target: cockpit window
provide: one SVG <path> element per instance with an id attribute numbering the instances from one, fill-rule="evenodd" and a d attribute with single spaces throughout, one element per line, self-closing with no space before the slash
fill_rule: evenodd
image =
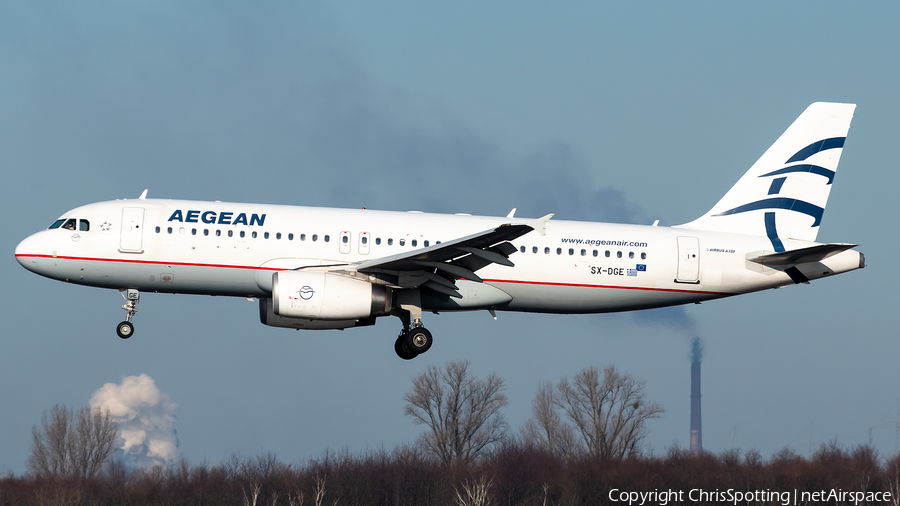
<path id="1" fill-rule="evenodd" d="M 76 219 L 69 219 L 65 221 L 65 222 L 62 226 L 63 229 L 74 230 L 72 231 L 76 230 Z"/>
<path id="2" fill-rule="evenodd" d="M 56 220 L 49 228 L 50 229 L 55 229 L 60 227 L 66 220 L 64 219 L 58 219 L 60 220 Z"/>
<path id="3" fill-rule="evenodd" d="M 79 221 L 79 230 L 82 231 L 89 231 L 90 229 L 90 225 L 88 220 L 84 220 L 82 219 L 80 220 Z"/>

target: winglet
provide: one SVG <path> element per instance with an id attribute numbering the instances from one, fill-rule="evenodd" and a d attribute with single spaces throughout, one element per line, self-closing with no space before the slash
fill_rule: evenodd
<path id="1" fill-rule="evenodd" d="M 148 189 L 145 189 L 141 194 L 138 199 L 142 199 L 140 200 L 146 199 L 148 193 Z"/>
<path id="2" fill-rule="evenodd" d="M 512 208 L 512 209 L 507 216 L 507 218 L 514 218 L 515 212 L 516 212 L 516 208 Z"/>
<path id="3" fill-rule="evenodd" d="M 555 215 L 551 213 L 540 218 L 527 223 L 528 225 L 542 236 L 546 235 L 546 223 Z"/>

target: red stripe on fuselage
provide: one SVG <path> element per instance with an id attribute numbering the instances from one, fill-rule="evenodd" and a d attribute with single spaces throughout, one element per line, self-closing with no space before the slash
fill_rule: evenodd
<path id="1" fill-rule="evenodd" d="M 267 267 L 218 264 L 191 263 L 179 262 L 170 262 L 127 259 L 101 258 L 83 257 L 59 256 L 32 254 L 20 254 L 15 257 L 53 258 L 58 259 L 109 262 L 147 264 L 163 265 L 172 266 L 170 265 L 203 267 L 245 269 L 266 270 L 278 271 L 287 269 Z"/>
<path id="2" fill-rule="evenodd" d="M 706 294 L 713 295 L 734 295 L 726 292 L 719 292 L 695 290 L 670 289 L 651 287 L 637 287 L 625 286 L 603 285 L 553 282 L 514 280 L 491 279 L 483 278 L 484 282 L 526 284 L 552 286 L 579 287 L 598 288 L 633 290 L 658 291 L 668 292 Z"/>
<path id="3" fill-rule="evenodd" d="M 155 261 L 145 260 L 80 257 L 43 255 L 39 254 L 20 254 L 15 257 L 50 258 L 69 260 L 146 264 L 220 268 L 279 271 L 291 270 L 291 269 L 268 267 L 235 265 Z M 499 279 L 482 279 L 486 282 L 524 284 L 550 286 L 597 288 L 632 290 L 656 291 L 682 293 L 689 293 L 713 295 L 733 295 L 733 293 L 693 290 L 671 289 L 651 287 L 639 287 L 603 285 L 553 282 Z"/>

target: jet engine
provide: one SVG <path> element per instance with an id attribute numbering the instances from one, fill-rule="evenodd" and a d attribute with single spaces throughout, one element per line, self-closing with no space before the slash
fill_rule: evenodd
<path id="1" fill-rule="evenodd" d="M 272 309 L 274 315 L 283 317 L 322 320 L 357 320 L 390 314 L 392 305 L 390 288 L 354 278 L 320 271 L 281 271 L 273 274 Z"/>
<path id="2" fill-rule="evenodd" d="M 327 320 L 303 318 L 284 317 L 274 314 L 273 307 L 273 300 L 270 298 L 260 298 L 259 302 L 260 322 L 265 325 L 275 327 L 309 330 L 342 330 L 348 328 L 374 325 L 376 321 L 376 317 L 356 320 Z"/>

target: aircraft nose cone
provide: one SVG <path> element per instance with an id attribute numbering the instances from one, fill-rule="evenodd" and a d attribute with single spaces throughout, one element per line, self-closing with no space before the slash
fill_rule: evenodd
<path id="1" fill-rule="evenodd" d="M 39 240 L 35 237 L 38 234 L 33 234 L 20 242 L 15 249 L 15 256 L 17 261 L 24 267 L 29 270 L 34 271 L 34 263 L 33 259 L 35 255 L 40 254 L 38 244 Z"/>

